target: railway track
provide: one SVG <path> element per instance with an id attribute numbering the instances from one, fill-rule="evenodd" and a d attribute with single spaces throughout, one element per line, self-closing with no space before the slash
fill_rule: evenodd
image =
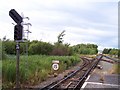
<path id="1" fill-rule="evenodd" d="M 90 73 L 97 65 L 102 57 L 102 55 L 98 55 L 96 58 L 91 60 L 85 57 L 81 57 L 81 58 L 83 61 L 82 67 L 81 65 L 78 69 L 71 73 L 67 76 L 59 81 L 54 82 L 49 85 L 48 85 L 41 89 L 42 90 L 57 90 L 70 89 L 75 90 L 79 88 L 79 90 L 82 86 L 87 77 Z"/>

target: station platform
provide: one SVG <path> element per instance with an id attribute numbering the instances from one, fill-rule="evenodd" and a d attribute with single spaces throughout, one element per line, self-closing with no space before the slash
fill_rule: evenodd
<path id="1" fill-rule="evenodd" d="M 120 90 L 120 75 L 115 74 L 107 75 L 103 75 L 105 76 L 94 73 L 91 73 L 93 74 L 89 75 L 82 87 L 83 90 L 100 90 L 98 89 L 103 90 Z"/>

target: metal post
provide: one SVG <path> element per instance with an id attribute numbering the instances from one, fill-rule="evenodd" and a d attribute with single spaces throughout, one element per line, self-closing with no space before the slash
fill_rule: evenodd
<path id="1" fill-rule="evenodd" d="M 25 51 L 26 55 L 26 63 L 25 61 L 26 67 L 26 73 L 28 70 L 28 33 L 27 31 L 27 36 L 26 49 L 26 53 Z M 27 76 L 27 73 L 24 74 Z"/>
<path id="2" fill-rule="evenodd" d="M 19 81 L 19 55 L 20 51 L 19 53 L 20 46 L 19 42 L 16 42 L 16 60 L 17 58 L 16 63 L 16 88 L 20 88 Z"/>
<path id="3" fill-rule="evenodd" d="M 29 31 L 29 24 L 27 25 L 28 27 L 27 31 L 26 29 L 27 33 L 26 31 L 27 35 L 27 36 L 26 49 L 26 72 L 27 72 L 28 66 L 28 34 L 32 32 Z M 27 77 L 27 73 L 25 74 Z"/>

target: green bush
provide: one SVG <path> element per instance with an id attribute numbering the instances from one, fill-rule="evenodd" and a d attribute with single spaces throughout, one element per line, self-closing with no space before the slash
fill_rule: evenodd
<path id="1" fill-rule="evenodd" d="M 98 48 L 97 50 L 98 46 L 94 44 L 76 44 L 78 45 L 74 45 L 73 48 L 72 46 L 74 53 L 87 55 L 90 54 L 91 55 L 99 53 L 98 52 Z"/>
<path id="2" fill-rule="evenodd" d="M 32 55 L 34 54 L 43 55 L 49 55 L 53 48 L 53 45 L 49 43 L 38 41 L 40 42 L 32 43 L 30 44 L 29 49 L 29 54 L 33 54 Z"/>
<path id="3" fill-rule="evenodd" d="M 5 46 L 3 45 L 3 41 L 0 40 L 0 60 L 6 59 L 7 55 L 6 57 L 5 49 Z"/>

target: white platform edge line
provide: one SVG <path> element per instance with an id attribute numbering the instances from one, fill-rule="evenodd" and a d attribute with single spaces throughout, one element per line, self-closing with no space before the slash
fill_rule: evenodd
<path id="1" fill-rule="evenodd" d="M 84 89 L 86 87 L 87 83 L 86 81 L 82 86 L 81 89 Z"/>
<path id="2" fill-rule="evenodd" d="M 85 83 L 94 84 L 104 85 L 115 86 L 120 86 L 120 85 L 112 84 L 108 84 L 95 82 L 87 82 Z"/>
<path id="3" fill-rule="evenodd" d="M 86 81 L 88 81 L 90 77 L 90 74 L 85 81 L 81 88 L 82 88 L 82 89 L 86 87 L 87 83 Z"/>

